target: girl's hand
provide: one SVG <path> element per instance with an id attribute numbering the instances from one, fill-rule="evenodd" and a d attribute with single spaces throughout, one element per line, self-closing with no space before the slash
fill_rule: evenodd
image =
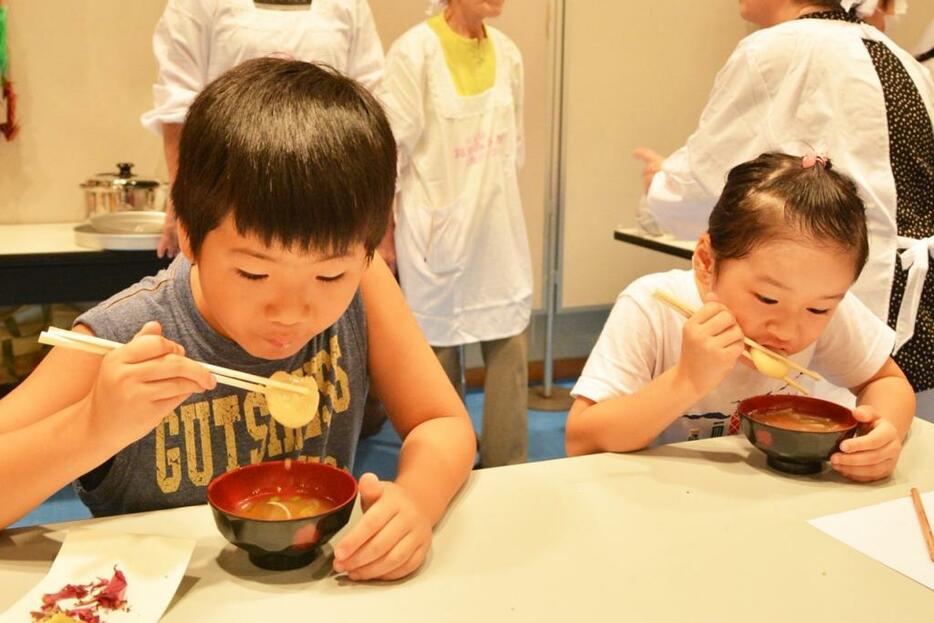
<path id="1" fill-rule="evenodd" d="M 192 394 L 214 388 L 216 384 L 214 377 L 203 365 L 184 357 L 184 348 L 162 336 L 159 322 L 147 322 L 130 342 L 106 354 L 103 358 L 94 387 L 90 395 L 92 414 L 102 422 L 102 429 L 116 433 L 125 445 L 146 435 L 167 415 Z"/>
<path id="2" fill-rule="evenodd" d="M 868 432 L 858 437 L 844 440 L 840 445 L 840 452 L 834 453 L 830 458 L 832 467 L 843 476 L 858 482 L 868 482 L 888 477 L 894 471 L 902 446 L 899 434 L 894 425 L 882 416 L 873 407 L 862 405 L 853 410 L 854 418 L 861 423 L 860 429 Z"/>
<path id="3" fill-rule="evenodd" d="M 422 512 L 404 489 L 393 482 L 381 481 L 374 474 L 368 473 L 360 477 L 359 488 L 364 515 L 357 524 L 334 548 L 334 571 L 345 572 L 353 580 L 394 580 L 408 575 L 420 567 L 430 549 L 432 536 L 432 527 L 428 516 Z"/>
<path id="4" fill-rule="evenodd" d="M 715 388 L 734 368 L 744 349 L 744 336 L 734 316 L 718 299 L 715 294 L 709 293 L 706 298 L 707 302 L 685 323 L 683 329 L 681 357 L 677 365 L 679 376 L 688 382 L 698 395 L 705 395 Z"/>
<path id="5" fill-rule="evenodd" d="M 635 157 L 643 161 L 644 165 L 643 174 L 643 190 L 647 194 L 656 173 L 660 171 L 665 158 L 653 150 L 646 148 L 638 148 L 633 152 Z"/>

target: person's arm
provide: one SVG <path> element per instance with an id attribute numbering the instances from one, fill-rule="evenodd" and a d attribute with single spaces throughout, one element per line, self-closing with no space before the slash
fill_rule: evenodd
<path id="1" fill-rule="evenodd" d="M 209 5 L 203 0 L 190 1 L 169 0 L 153 34 L 153 50 L 158 68 L 157 83 L 153 86 L 154 107 L 141 116 L 142 125 L 154 133 L 162 135 L 170 189 L 177 171 L 179 134 L 189 106 L 206 84 L 207 60 L 210 55 L 210 31 L 213 21 Z M 178 247 L 174 210 L 170 195 L 166 199 L 166 216 L 161 238 L 157 246 L 157 257 L 175 257 Z"/>
<path id="2" fill-rule="evenodd" d="M 395 240 L 395 216 L 398 205 L 401 180 L 411 162 L 412 153 L 421 138 L 424 125 L 423 96 L 423 67 L 415 61 L 411 55 L 398 49 L 406 42 L 398 42 L 390 51 L 387 57 L 382 96 L 385 111 L 393 132 L 397 146 L 397 179 L 393 215 L 378 250 L 393 272 L 397 272 Z"/>
<path id="3" fill-rule="evenodd" d="M 126 446 L 147 434 L 170 412 L 191 394 L 214 386 L 213 376 L 202 366 L 181 356 L 181 347 L 163 338 L 158 323 L 148 323 L 130 343 L 101 357 L 61 348 L 54 348 L 28 379 L 0 402 L 0 485 L 4 493 L 0 513 L 0 528 L 6 527 L 30 511 L 58 489 L 101 464 Z M 87 328 L 79 326 L 74 330 L 91 334 Z"/>
<path id="4" fill-rule="evenodd" d="M 167 168 L 169 190 L 166 197 L 166 212 L 162 235 L 157 248 L 157 257 L 166 256 L 172 259 L 177 253 L 179 248 L 177 236 L 177 227 L 174 210 L 174 206 L 171 199 L 171 188 L 174 183 L 178 168 L 179 141 L 182 128 L 182 123 L 164 123 L 163 127 L 163 145 Z"/>
<path id="5" fill-rule="evenodd" d="M 513 50 L 516 58 L 512 78 L 512 87 L 515 112 L 516 134 L 516 159 L 517 167 L 520 168 L 524 166 L 526 155 L 524 118 L 524 69 L 521 54 L 518 49 L 514 47 Z"/>
<path id="6" fill-rule="evenodd" d="M 892 359 L 888 358 L 875 375 L 862 385 L 851 389 L 857 396 L 857 406 L 852 413 L 861 424 L 862 436 L 844 440 L 840 445 L 840 451 L 831 456 L 831 464 L 835 470 L 852 480 L 866 482 L 888 477 L 894 471 L 905 438 L 910 428 L 916 405 L 914 392 L 903 372 Z"/>
<path id="7" fill-rule="evenodd" d="M 717 75 L 714 86 L 696 129 L 685 145 L 659 163 L 653 150 L 641 148 L 635 154 L 646 163 L 642 176 L 647 189 L 647 205 L 659 224 L 678 238 L 694 240 L 706 230 L 707 219 L 723 188 L 728 173 L 733 166 L 776 148 L 769 128 L 784 123 L 771 108 L 764 82 L 747 42 L 743 42 L 737 48 Z"/>
<path id="8" fill-rule="evenodd" d="M 354 10 L 354 17 L 353 32 L 348 55 L 347 76 L 358 81 L 383 103 L 385 99 L 383 81 L 385 66 L 385 57 L 383 47 L 373 17 L 372 12 L 366 0 L 356 0 Z"/>
<path id="9" fill-rule="evenodd" d="M 372 474 L 365 474 L 359 482 L 363 517 L 335 547 L 335 570 L 347 573 L 353 579 L 395 579 L 409 574 L 420 566 L 430 548 L 432 527 L 442 518 L 452 498 L 464 483 L 471 470 L 476 450 L 475 437 L 465 406 L 447 378 L 406 304 L 400 289 L 383 261 L 376 255 L 361 282 L 367 321 L 370 372 L 373 389 L 386 408 L 390 419 L 403 441 L 399 459 L 398 476 L 394 482 L 381 482 Z"/>
<path id="10" fill-rule="evenodd" d="M 623 452 L 638 450 L 647 446 L 693 404 L 713 389 L 733 370 L 744 348 L 743 335 L 734 317 L 712 294 L 707 301 L 684 325 L 681 357 L 677 364 L 635 392 L 598 402 L 579 396 L 570 410 L 566 426 L 566 448 L 568 455 L 578 455 L 604 451 Z"/>

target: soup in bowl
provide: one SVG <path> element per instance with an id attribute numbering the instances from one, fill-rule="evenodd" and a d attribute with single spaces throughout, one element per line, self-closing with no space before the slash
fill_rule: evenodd
<path id="1" fill-rule="evenodd" d="M 318 555 L 321 547 L 348 522 L 357 492 L 356 482 L 352 475 L 343 470 L 319 463 L 294 461 L 274 461 L 240 467 L 218 476 L 209 484 L 207 495 L 218 529 L 228 541 L 247 552 L 252 563 L 261 568 L 276 570 L 295 569 L 311 563 Z"/>
<path id="2" fill-rule="evenodd" d="M 741 418 L 741 429 L 749 441 L 767 455 L 767 464 L 775 470 L 795 474 L 808 474 L 820 472 L 823 468 L 823 464 L 839 447 L 840 442 L 856 433 L 858 423 L 853 417 L 850 409 L 831 402 L 815 398 L 791 395 L 762 395 L 741 401 L 736 411 Z"/>

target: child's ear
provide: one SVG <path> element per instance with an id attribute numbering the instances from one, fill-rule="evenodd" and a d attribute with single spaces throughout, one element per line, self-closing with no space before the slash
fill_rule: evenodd
<path id="1" fill-rule="evenodd" d="M 186 229 L 177 219 L 176 221 L 176 229 L 179 248 L 182 253 L 188 260 L 191 265 L 195 265 L 196 261 L 191 247 L 190 238 Z"/>
<path id="2" fill-rule="evenodd" d="M 692 258 L 692 264 L 696 281 L 709 290 L 712 286 L 714 280 L 715 270 L 715 261 L 710 241 L 709 234 L 705 232 L 699 239 Z"/>

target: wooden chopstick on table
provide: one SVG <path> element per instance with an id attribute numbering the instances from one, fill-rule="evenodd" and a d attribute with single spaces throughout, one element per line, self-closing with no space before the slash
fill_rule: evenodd
<path id="1" fill-rule="evenodd" d="M 310 395 L 310 388 L 300 385 L 294 385 L 265 377 L 205 363 L 198 362 L 213 373 L 218 383 L 264 394 L 269 387 L 304 395 Z M 124 344 L 97 337 L 49 326 L 49 331 L 40 332 L 39 342 L 44 344 L 69 348 L 99 355 L 103 355 Z"/>
<path id="2" fill-rule="evenodd" d="M 929 521 L 926 514 L 924 506 L 917 488 L 911 487 L 911 496 L 918 521 L 923 535 L 925 539 L 930 559 L 934 563 L 934 535 Z"/>
<path id="3" fill-rule="evenodd" d="M 819 374 L 810 370 L 791 360 L 760 345 L 756 342 L 748 338 L 744 338 L 744 342 L 748 347 L 757 349 L 776 359 L 785 363 L 790 367 L 816 380 L 824 380 Z M 686 318 L 690 318 L 696 311 L 679 299 L 661 290 L 655 290 L 653 294 L 655 298 L 666 304 Z M 786 375 L 782 380 L 799 392 L 804 395 L 810 395 L 807 389 Z M 743 356 L 752 361 L 750 353 L 744 349 Z"/>

